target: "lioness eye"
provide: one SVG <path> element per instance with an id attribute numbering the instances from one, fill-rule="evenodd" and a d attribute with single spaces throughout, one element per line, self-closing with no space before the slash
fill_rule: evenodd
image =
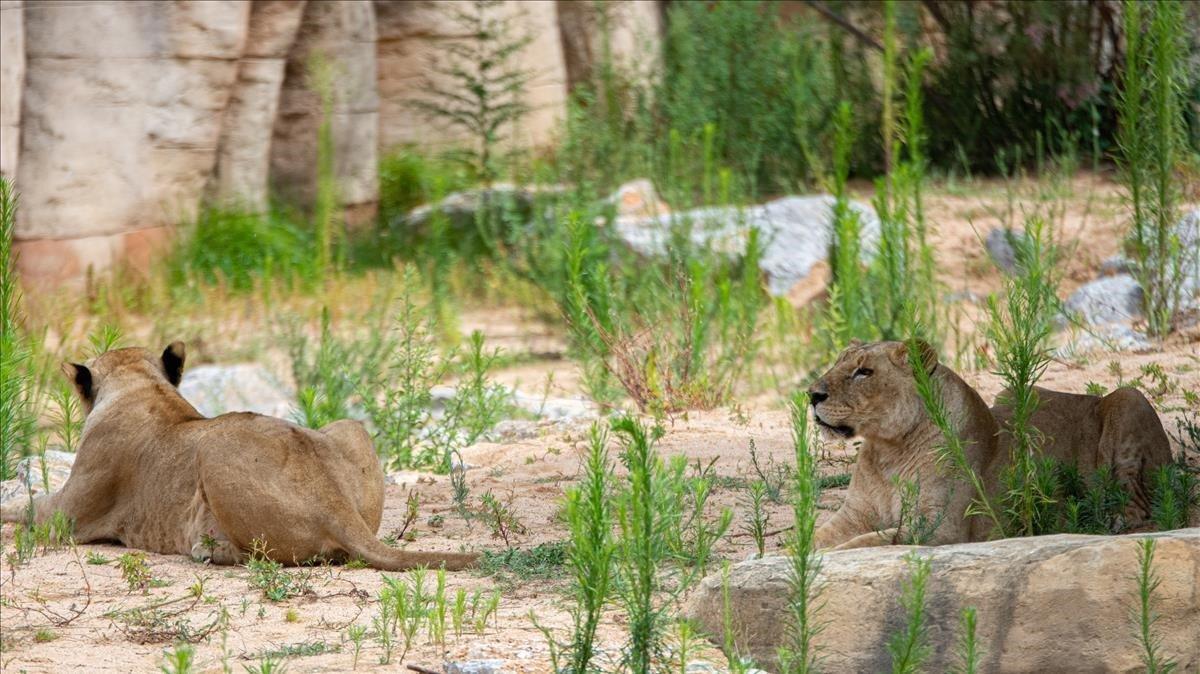
<path id="1" fill-rule="evenodd" d="M 873 374 L 873 370 L 869 368 L 859 368 L 854 371 L 852 376 L 856 379 L 865 378 L 870 376 Z"/>

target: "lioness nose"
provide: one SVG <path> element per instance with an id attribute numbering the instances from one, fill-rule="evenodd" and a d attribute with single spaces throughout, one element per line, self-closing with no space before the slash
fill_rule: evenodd
<path id="1" fill-rule="evenodd" d="M 826 393 L 825 388 L 822 384 L 818 383 L 810 388 L 809 392 L 810 402 L 814 406 L 828 398 L 828 394 Z"/>

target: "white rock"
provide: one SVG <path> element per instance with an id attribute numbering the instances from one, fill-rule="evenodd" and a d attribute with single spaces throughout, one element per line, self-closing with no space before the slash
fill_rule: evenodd
<path id="1" fill-rule="evenodd" d="M 445 674 L 507 674 L 508 670 L 505 667 L 506 663 L 504 660 L 492 659 L 487 660 L 472 660 L 457 662 L 446 661 L 445 666 Z"/>
<path id="2" fill-rule="evenodd" d="M 742 209 L 730 207 L 703 208 L 650 218 L 618 217 L 614 223 L 617 234 L 636 251 L 649 256 L 663 255 L 672 237 L 672 228 L 680 222 L 691 222 L 691 238 L 694 243 L 728 255 L 743 254 L 750 227 L 759 229 L 763 252 L 759 265 L 767 278 L 768 291 L 775 296 L 786 296 L 793 288 L 807 279 L 822 262 L 827 262 L 832 236 L 832 209 L 835 199 L 831 195 L 789 196 L 758 206 Z M 860 218 L 860 256 L 865 262 L 873 258 L 878 244 L 880 224 L 872 208 L 857 202 L 851 202 L 850 207 Z"/>
<path id="3" fill-rule="evenodd" d="M 15 478 L 0 482 L 0 507 L 13 501 L 26 502 L 30 497 L 45 493 L 51 493 L 60 489 L 68 479 L 76 457 L 74 453 L 48 449 L 43 456 L 31 456 L 20 459 L 15 468 Z M 47 481 L 49 486 L 48 492 L 46 488 Z"/>
<path id="4" fill-rule="evenodd" d="M 203 365 L 186 370 L 179 388 L 180 393 L 202 414 L 211 417 L 229 412 L 246 411 L 283 418 L 290 418 L 295 406 L 291 392 L 270 372 L 260 364 L 248 363 L 228 365 Z"/>
<path id="5" fill-rule="evenodd" d="M 1004 272 L 1013 272 L 1017 267 L 1016 251 L 1014 245 L 1014 241 L 1024 238 L 1024 231 L 998 227 L 991 230 L 985 238 L 985 247 L 994 263 Z"/>
<path id="6" fill-rule="evenodd" d="M 1103 325 L 1113 323 L 1126 323 L 1141 317 L 1143 291 L 1137 281 L 1129 273 L 1101 278 L 1090 282 L 1077 289 L 1065 302 L 1065 308 L 1086 325 Z"/>

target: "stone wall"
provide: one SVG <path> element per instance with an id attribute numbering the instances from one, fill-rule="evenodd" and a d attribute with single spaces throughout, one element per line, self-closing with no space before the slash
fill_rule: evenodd
<path id="1" fill-rule="evenodd" d="M 444 40 L 457 38 L 446 15 L 450 0 L 221 0 L 142 3 L 47 3 L 0 0 L 0 173 L 15 181 L 21 199 L 15 241 L 21 273 L 34 284 L 76 280 L 125 260 L 142 269 L 207 198 L 264 210 L 272 193 L 303 204 L 311 203 L 316 186 L 317 130 L 324 115 L 309 78 L 314 58 L 329 65 L 334 170 L 348 225 L 371 219 L 378 196 L 376 169 L 379 154 L 404 143 L 441 147 L 464 139 L 414 112 L 412 105 Z M 599 32 L 589 3 L 508 0 L 500 4 L 533 38 L 520 63 L 536 72 L 524 95 L 532 110 L 512 138 L 524 147 L 553 143 L 570 88 L 597 58 Z M 611 32 L 614 52 L 636 63 L 651 60 L 660 28 L 657 1 L 621 1 L 610 4 L 620 19 Z"/>
<path id="2" fill-rule="evenodd" d="M 386 149 L 408 144 L 436 147 L 452 146 L 467 141 L 462 131 L 430 118 L 412 106 L 413 100 L 422 98 L 430 82 L 443 86 L 447 82 L 430 68 L 441 55 L 440 49 L 446 42 L 461 40 L 460 28 L 447 18 L 447 2 L 439 0 L 418 0 L 407 2 L 376 0 L 379 32 L 379 83 L 381 123 L 380 146 Z M 526 102 L 532 110 L 516 136 L 522 145 L 543 145 L 550 142 L 565 109 L 567 81 L 559 27 L 559 8 L 553 0 L 507 0 L 492 10 L 508 16 L 514 29 L 527 33 L 532 42 L 519 54 L 514 64 L 518 69 L 531 71 L 534 76 L 526 91 Z"/>
<path id="3" fill-rule="evenodd" d="M 15 179 L 18 154 L 21 99 L 25 73 L 24 23 L 21 19 L 23 0 L 0 0 L 0 175 L 11 180 Z"/>

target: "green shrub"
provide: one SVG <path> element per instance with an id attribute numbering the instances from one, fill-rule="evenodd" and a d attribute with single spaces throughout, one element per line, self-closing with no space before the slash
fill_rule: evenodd
<path id="1" fill-rule="evenodd" d="M 1011 436 L 1011 462 L 1002 475 L 1005 491 L 1001 499 L 1008 523 L 1005 529 L 1012 535 L 1036 535 L 1053 525 L 1049 510 L 1054 498 L 1046 490 L 1053 485 L 1053 463 L 1040 459 L 1041 438 L 1030 422 L 1039 402 L 1035 386 L 1050 362 L 1049 340 L 1054 328 L 1054 319 L 1058 311 L 1056 262 L 1058 255 L 1052 241 L 1049 226 L 1038 217 L 1026 221 L 1026 237 L 1016 242 L 1017 272 L 1006 277 L 1003 297 L 991 296 L 988 303 L 989 323 L 986 330 L 995 352 L 996 370 L 1006 385 L 1007 397 L 1003 402 L 1011 408 L 1011 416 L 1001 431 Z"/>
<path id="2" fill-rule="evenodd" d="M 584 363 L 585 385 L 594 399 L 613 400 L 614 380 L 641 410 L 661 413 L 691 408 L 709 408 L 726 402 L 756 352 L 755 330 L 759 312 L 767 300 L 759 276 L 758 261 L 762 253 L 757 231 L 748 230 L 745 251 L 740 259 L 730 259 L 690 239 L 689 230 L 704 224 L 679 221 L 673 225 L 665 260 L 645 260 L 628 249 L 611 231 L 586 222 L 581 214 L 572 214 L 564 228 L 557 268 L 543 270 L 544 286 L 559 307 L 568 325 L 572 351 Z"/>
<path id="3" fill-rule="evenodd" d="M 13 479 L 17 461 L 30 452 L 37 429 L 36 382 L 30 370 L 33 363 L 33 355 L 26 339 L 20 317 L 21 292 L 15 266 L 16 260 L 12 249 L 17 203 L 17 196 L 7 178 L 0 177 L 0 429 L 0 480 Z"/>
<path id="4" fill-rule="evenodd" d="M 1158 530 L 1163 531 L 1184 528 L 1189 525 L 1191 510 L 1200 506 L 1200 480 L 1181 460 L 1159 467 L 1152 477 L 1153 481 L 1151 504 L 1151 518 Z"/>
<path id="5" fill-rule="evenodd" d="M 623 446 L 621 459 L 629 473 L 627 490 L 617 502 L 617 520 L 620 536 L 616 549 L 618 575 L 617 594 L 627 619 L 628 643 L 625 653 L 625 666 L 635 674 L 649 674 L 661 643 L 666 622 L 662 607 L 655 605 L 656 596 L 662 589 L 658 577 L 658 563 L 669 554 L 665 537 L 669 523 L 658 508 L 661 503 L 661 480 L 655 480 L 662 467 L 654 445 L 663 432 L 661 428 L 648 429 L 636 419 L 625 417 L 612 422 L 612 428 L 620 437 Z"/>
<path id="6" fill-rule="evenodd" d="M 308 279 L 312 276 L 312 238 L 282 210 L 276 209 L 260 214 L 229 207 L 211 205 L 202 208 L 194 220 L 183 225 L 178 245 L 167 261 L 170 282 L 177 287 L 185 287 L 194 281 L 212 284 L 223 284 L 234 290 L 245 291 L 272 277 Z"/>
<path id="7" fill-rule="evenodd" d="M 548 629 L 540 628 L 550 641 L 553 670 L 583 673 L 593 671 L 592 661 L 596 654 L 595 638 L 604 610 L 611 598 L 614 565 L 617 548 L 613 540 L 614 512 L 611 501 L 616 484 L 606 447 L 608 436 L 599 424 L 593 424 L 589 432 L 588 450 L 582 479 L 579 485 L 568 489 L 565 494 L 566 518 L 571 537 L 565 559 L 572 574 L 574 607 L 570 609 L 572 628 L 570 639 L 566 644 L 558 643 Z M 565 670 L 560 670 L 560 661 L 565 661 Z"/>
<path id="8" fill-rule="evenodd" d="M 801 392 L 793 396 L 789 406 L 796 463 L 792 504 L 795 524 L 788 534 L 785 543 L 790 564 L 789 597 L 786 620 L 786 637 L 784 647 L 780 649 L 780 660 L 786 674 L 807 674 L 816 670 L 819 653 L 814 641 L 824 627 L 818 616 L 822 606 L 817 578 L 821 567 L 821 557 L 815 545 L 817 513 L 821 487 L 816 467 L 816 440 L 809 425 L 807 394 Z"/>
<path id="9" fill-rule="evenodd" d="M 1127 62 L 1118 106 L 1120 121 L 1118 137 L 1123 178 L 1127 188 L 1132 224 L 1126 245 L 1134 264 L 1135 274 L 1144 291 L 1143 302 L 1149 333 L 1162 337 L 1171 330 L 1173 320 L 1183 298 L 1181 290 L 1185 255 L 1175 229 L 1179 214 L 1178 168 L 1185 150 L 1182 90 L 1185 85 L 1182 3 L 1166 2 L 1147 4 L 1130 0 L 1124 4 Z"/>
<path id="10" fill-rule="evenodd" d="M 1161 582 L 1161 578 L 1153 568 L 1156 544 L 1154 538 L 1146 538 L 1139 541 L 1137 584 L 1137 602 L 1134 609 L 1131 613 L 1135 620 L 1136 632 L 1142 662 L 1148 674 L 1168 674 L 1178 668 L 1178 663 L 1170 658 L 1163 652 L 1161 636 L 1155 633 L 1155 627 L 1160 617 L 1156 608 L 1157 600 L 1155 594 Z"/>
<path id="11" fill-rule="evenodd" d="M 925 663 L 932 654 L 932 646 L 930 642 L 928 618 L 926 611 L 926 589 L 931 570 L 931 560 L 911 553 L 905 557 L 910 569 L 910 577 L 901 583 L 900 603 L 905 612 L 906 622 L 904 629 L 892 634 L 887 645 L 888 650 L 892 657 L 892 673 L 897 674 L 911 674 L 922 671 Z"/>
<path id="12" fill-rule="evenodd" d="M 315 345 L 306 332 L 306 326 L 297 322 L 287 323 L 284 328 L 284 339 L 291 362 L 293 377 L 297 385 L 299 407 L 296 422 L 311 428 L 319 428 L 336 420 L 349 418 L 365 384 L 377 377 L 384 359 L 393 347 L 393 341 L 383 322 L 369 315 L 365 318 L 369 326 L 361 337 L 347 337 L 334 332 L 330 313 L 327 307 L 322 307 L 320 333 Z"/>

